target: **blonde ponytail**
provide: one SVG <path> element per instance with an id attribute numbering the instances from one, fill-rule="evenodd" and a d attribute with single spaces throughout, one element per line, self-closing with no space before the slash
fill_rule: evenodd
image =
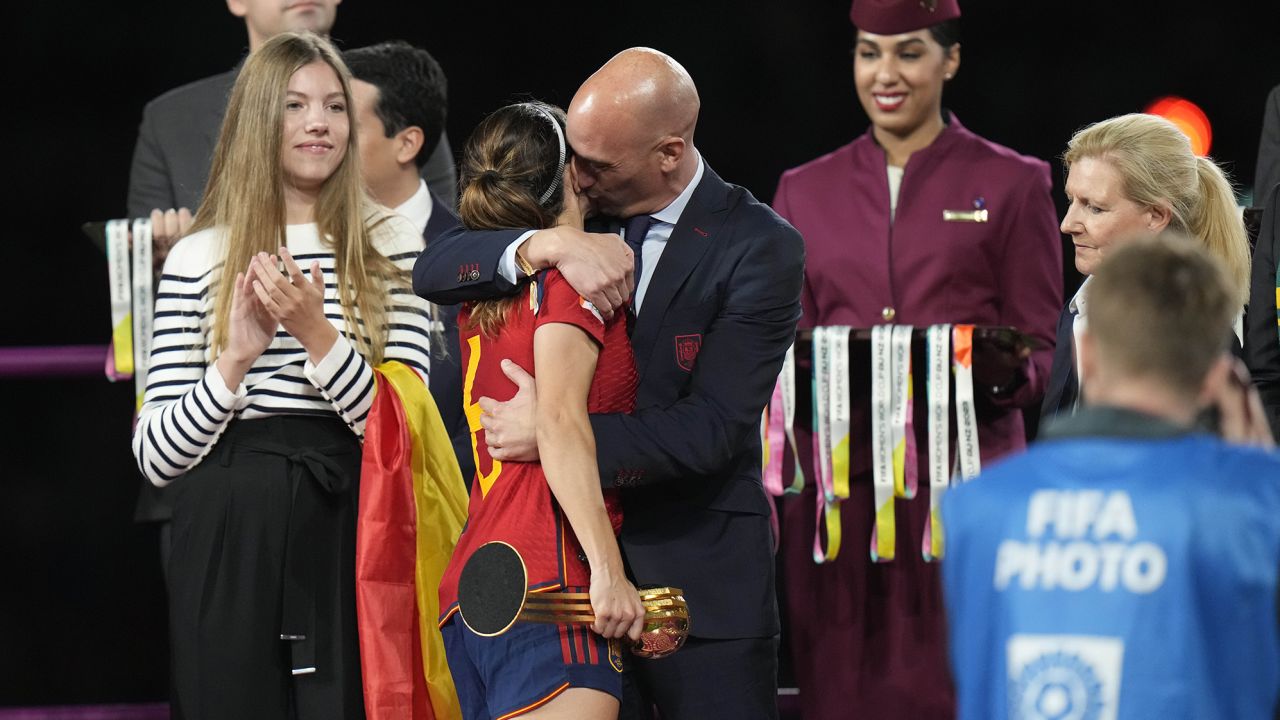
<path id="1" fill-rule="evenodd" d="M 1220 168 L 1210 158 L 1198 157 L 1197 162 L 1198 206 L 1190 214 L 1188 231 L 1225 265 L 1232 283 L 1233 295 L 1241 306 L 1248 302 L 1250 278 L 1250 261 L 1248 241 L 1241 214 L 1236 205 L 1232 187 Z"/>

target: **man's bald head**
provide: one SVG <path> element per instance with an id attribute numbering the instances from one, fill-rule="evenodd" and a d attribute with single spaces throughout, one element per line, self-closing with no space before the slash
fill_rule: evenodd
<path id="1" fill-rule="evenodd" d="M 568 113 L 568 137 L 578 156 L 579 181 L 602 212 L 621 216 L 660 210 L 682 190 L 696 171 L 697 156 L 692 147 L 700 105 L 697 89 L 687 71 L 672 57 L 650 48 L 632 48 L 618 53 L 584 82 L 572 100 Z"/>
<path id="2" fill-rule="evenodd" d="M 672 135 L 691 142 L 699 111 L 700 102 L 694 82 L 684 67 L 668 55 L 649 48 L 631 48 L 617 54 L 585 81 L 576 94 L 570 107 L 570 119 L 576 114 L 584 118 L 598 114 L 612 115 L 653 136 Z"/>

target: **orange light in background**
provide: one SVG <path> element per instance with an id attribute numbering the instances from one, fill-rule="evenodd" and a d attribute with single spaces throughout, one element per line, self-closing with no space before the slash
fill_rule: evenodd
<path id="1" fill-rule="evenodd" d="M 1207 116 L 1195 103 L 1177 96 L 1165 96 L 1154 101 L 1145 109 L 1146 113 L 1156 115 L 1169 120 L 1187 135 L 1191 142 L 1192 150 L 1198 157 L 1208 155 L 1212 140 L 1211 125 Z"/>

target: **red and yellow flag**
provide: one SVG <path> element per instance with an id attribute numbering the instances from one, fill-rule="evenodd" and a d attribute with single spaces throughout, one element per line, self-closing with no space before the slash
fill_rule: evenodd
<path id="1" fill-rule="evenodd" d="M 467 516 L 467 494 L 450 440 L 435 403 L 420 377 L 401 362 L 386 362 L 377 368 L 377 391 L 366 423 L 357 530 L 356 569 L 357 610 L 366 711 L 369 720 L 452 720 L 462 715 L 445 657 L 443 641 L 434 620 L 439 616 L 437 588 Z"/>

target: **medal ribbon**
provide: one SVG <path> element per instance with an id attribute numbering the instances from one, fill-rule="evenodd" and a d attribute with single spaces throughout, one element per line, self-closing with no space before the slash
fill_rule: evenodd
<path id="1" fill-rule="evenodd" d="M 832 337 L 838 333 L 827 327 L 818 327 L 813 329 L 813 451 L 816 489 L 815 498 L 815 531 L 813 553 L 815 564 L 834 560 L 838 555 L 841 539 L 841 531 L 838 500 L 835 496 L 832 467 L 832 441 L 830 404 L 831 392 L 829 388 L 832 368 Z M 822 529 L 825 524 L 826 539 L 825 550 L 822 539 Z"/>
<path id="2" fill-rule="evenodd" d="M 152 232 L 150 220 L 138 218 L 133 222 L 132 233 L 133 295 L 132 299 L 133 333 L 133 357 L 136 409 L 140 410 L 147 383 L 147 373 L 151 352 L 154 317 Z"/>
<path id="3" fill-rule="evenodd" d="M 786 351 L 782 368 L 771 399 L 762 419 L 763 475 L 764 485 L 769 494 L 776 496 L 786 493 L 798 493 L 803 486 L 803 474 L 799 461 L 793 462 L 794 470 L 790 485 L 784 488 L 782 475 L 785 450 L 789 445 L 793 458 L 798 458 L 794 432 L 795 400 L 794 342 Z"/>
<path id="4" fill-rule="evenodd" d="M 849 497 L 851 386 L 849 372 L 849 349 L 851 328 L 847 326 L 828 327 L 828 342 L 831 348 L 831 356 L 828 409 L 830 414 L 831 450 L 831 495 L 827 502 L 839 502 Z"/>
<path id="5" fill-rule="evenodd" d="M 972 359 L 973 325 L 955 325 L 953 329 L 953 338 L 957 428 L 957 451 L 961 477 L 965 482 L 980 474 L 981 465 L 973 381 Z"/>
<path id="6" fill-rule="evenodd" d="M 896 548 L 894 458 L 891 421 L 892 403 L 892 326 L 882 325 L 871 328 L 871 409 L 873 489 L 875 522 L 871 539 L 870 556 L 875 563 L 893 560 Z"/>
<path id="7" fill-rule="evenodd" d="M 783 380 L 781 375 L 776 383 L 771 399 L 763 412 L 761 427 L 762 459 L 762 477 L 764 488 L 771 497 L 783 494 L 782 481 L 782 466 L 784 450 L 783 444 L 782 419 L 783 410 L 782 405 Z"/>
<path id="8" fill-rule="evenodd" d="M 913 379 L 911 365 L 911 341 L 913 329 L 911 325 L 892 325 L 890 344 L 891 411 L 894 483 L 895 496 L 908 499 L 914 498 L 917 492 L 918 474 L 913 422 Z"/>
<path id="9" fill-rule="evenodd" d="M 788 349 L 785 355 L 780 382 L 782 386 L 783 429 L 794 460 L 792 482 L 785 492 L 792 494 L 798 493 L 803 489 L 804 481 L 803 469 L 799 460 L 798 445 L 796 441 L 794 427 L 796 407 L 794 342 Z"/>
<path id="10" fill-rule="evenodd" d="M 816 484 L 820 495 L 825 499 L 835 499 L 831 482 L 830 453 L 830 417 L 829 408 L 830 392 L 828 386 L 830 377 L 831 355 L 828 327 L 816 327 L 813 331 L 813 403 L 814 421 L 813 432 Z"/>
<path id="11" fill-rule="evenodd" d="M 950 398 L 950 348 L 951 326 L 947 324 L 929 326 L 927 332 L 926 343 L 928 372 L 927 385 L 928 419 L 928 463 L 930 491 L 930 510 L 929 521 L 925 526 L 922 543 L 922 554 L 925 561 L 935 562 L 943 558 L 945 546 L 941 512 L 942 499 L 949 485 L 951 473 L 948 462 Z"/>
<path id="12" fill-rule="evenodd" d="M 112 330 L 112 350 L 107 370 L 107 377 L 114 382 L 132 377 L 134 364 L 132 339 L 133 323 L 131 316 L 132 302 L 132 287 L 130 281 L 130 258 L 127 220 L 112 220 L 107 222 L 105 231 L 108 261 L 108 273 Z"/>

